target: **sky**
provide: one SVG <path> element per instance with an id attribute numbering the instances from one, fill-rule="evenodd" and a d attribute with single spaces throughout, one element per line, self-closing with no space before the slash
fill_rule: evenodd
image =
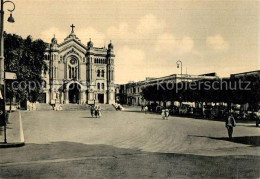
<path id="1" fill-rule="evenodd" d="M 13 0 L 16 6 L 13 16 L 15 19 L 15 23 L 9 23 L 5 21 L 3 29 L 9 33 L 14 33 L 23 37 L 30 35 L 35 39 L 40 38 L 49 43 L 54 34 L 60 44 L 71 31 L 70 25 L 74 23 L 75 27 L 74 31 L 84 45 L 90 38 L 96 47 L 100 47 L 107 46 L 111 39 L 114 46 L 115 57 L 115 83 L 122 83 L 143 80 L 147 77 L 160 77 L 172 74 L 181 74 L 180 68 L 177 68 L 176 62 L 181 59 L 183 68 L 182 73 L 195 74 L 193 75 L 215 72 L 221 77 L 228 77 L 230 74 L 251 71 L 260 69 L 260 57 L 258 52 L 260 52 L 259 19 L 259 1 L 255 0 L 123 0 L 27 0 Z M 12 8 L 12 4 L 5 3 L 5 18 L 7 19 L 9 15 L 8 8 Z"/>

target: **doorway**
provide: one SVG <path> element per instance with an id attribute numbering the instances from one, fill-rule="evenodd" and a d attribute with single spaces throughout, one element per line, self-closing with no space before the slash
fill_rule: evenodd
<path id="1" fill-rule="evenodd" d="M 76 83 L 72 83 L 69 87 L 69 103 L 79 104 L 80 90 L 80 85 Z"/>
<path id="2" fill-rule="evenodd" d="M 104 94 L 98 94 L 98 103 L 104 103 Z"/>

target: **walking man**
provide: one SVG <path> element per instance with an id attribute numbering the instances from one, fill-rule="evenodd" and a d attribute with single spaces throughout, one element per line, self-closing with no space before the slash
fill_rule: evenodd
<path id="1" fill-rule="evenodd" d="M 94 115 L 95 110 L 93 105 L 91 105 L 90 110 L 92 118 Z"/>
<path id="2" fill-rule="evenodd" d="M 226 120 L 226 127 L 228 131 L 228 135 L 230 140 L 232 140 L 233 127 L 237 126 L 236 125 L 236 124 L 233 114 L 231 113 Z"/>

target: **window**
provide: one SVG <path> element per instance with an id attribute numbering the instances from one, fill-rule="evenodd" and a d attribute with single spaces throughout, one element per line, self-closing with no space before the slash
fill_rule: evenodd
<path id="1" fill-rule="evenodd" d="M 69 65 L 69 78 L 71 78 L 71 67 Z"/>
<path id="2" fill-rule="evenodd" d="M 61 56 L 60 56 L 60 60 L 61 62 L 63 57 Z"/>
<path id="3" fill-rule="evenodd" d="M 97 70 L 97 77 L 100 77 L 100 70 Z"/>
<path id="4" fill-rule="evenodd" d="M 100 83 L 97 83 L 97 87 L 99 91 L 100 89 Z"/>
<path id="5" fill-rule="evenodd" d="M 104 70 L 102 70 L 101 75 L 101 77 L 104 77 Z"/>
<path id="6" fill-rule="evenodd" d="M 102 90 L 104 90 L 104 83 L 102 83 Z"/>

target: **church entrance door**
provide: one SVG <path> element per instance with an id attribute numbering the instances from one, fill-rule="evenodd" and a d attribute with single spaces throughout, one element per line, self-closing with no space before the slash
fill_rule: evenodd
<path id="1" fill-rule="evenodd" d="M 76 83 L 72 83 L 69 87 L 69 103 L 74 103 L 79 104 L 80 90 L 80 85 Z"/>
<path id="2" fill-rule="evenodd" d="M 98 103 L 104 103 L 104 94 L 98 94 Z"/>

